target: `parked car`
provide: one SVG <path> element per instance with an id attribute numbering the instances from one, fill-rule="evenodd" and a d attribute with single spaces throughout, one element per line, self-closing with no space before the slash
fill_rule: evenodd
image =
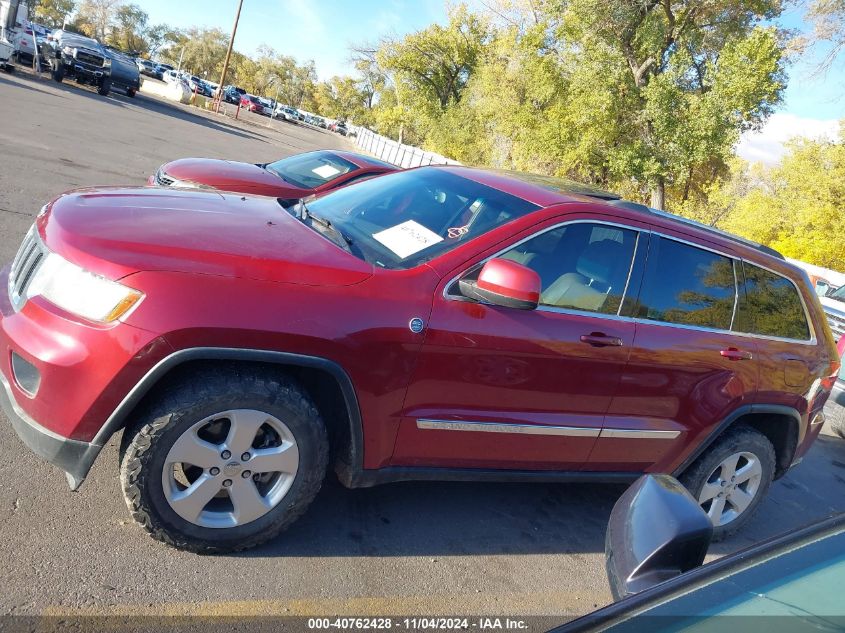
<path id="1" fill-rule="evenodd" d="M 302 198 L 317 194 L 382 174 L 395 171 L 397 167 L 374 158 L 354 153 L 330 150 L 322 150 L 296 155 L 265 164 L 255 164 L 214 159 L 191 158 L 181 159 L 164 164 L 149 179 L 147 184 L 152 185 L 188 188 L 205 188 L 272 196 L 292 203 Z"/>
<path id="2" fill-rule="evenodd" d="M 121 428 L 121 482 L 130 512 L 154 538 L 197 552 L 241 550 L 272 538 L 301 514 L 317 493 L 331 460 L 340 480 L 351 488 L 405 480 L 633 481 L 645 472 L 675 474 L 708 516 L 716 539 L 736 531 L 754 514 L 772 482 L 800 462 L 821 430 L 824 405 L 840 368 L 839 355 L 819 302 L 805 275 L 770 248 L 558 178 L 441 165 L 393 172 L 288 207 L 275 197 L 156 187 L 85 189 L 64 193 L 44 207 L 0 281 L 10 292 L 0 315 L 0 401 L 23 443 L 66 472 L 72 489 L 80 486 L 99 452 Z M 337 153 L 319 165 L 297 156 L 296 186 L 316 186 L 353 161 Z"/>
<path id="3" fill-rule="evenodd" d="M 140 73 L 147 76 L 158 78 L 158 74 L 156 70 L 156 66 L 155 63 L 148 59 L 136 58 L 135 61 Z"/>
<path id="4" fill-rule="evenodd" d="M 201 79 L 194 75 L 192 75 L 187 78 L 187 82 L 191 92 L 195 92 L 200 95 L 210 97 L 212 96 L 211 88 Z"/>
<path id="5" fill-rule="evenodd" d="M 104 46 L 104 54 L 111 59 L 111 84 L 112 88 L 118 88 L 123 90 L 127 96 L 131 98 L 135 96 L 140 87 L 140 72 L 137 65 L 132 57 L 112 47 Z"/>
<path id="6" fill-rule="evenodd" d="M 52 78 L 57 82 L 61 82 L 66 78 L 72 78 L 81 84 L 90 84 L 96 86 L 98 94 L 105 96 L 111 91 L 111 78 L 112 60 L 107 54 L 105 50 L 96 40 L 59 29 L 50 34 L 42 50 L 42 56 L 49 62 Z"/>
<path id="7" fill-rule="evenodd" d="M 228 103 L 236 104 L 236 105 L 240 104 L 241 98 L 243 93 L 237 88 L 233 86 L 227 86 L 224 88 L 223 97 L 224 101 Z"/>
<path id="8" fill-rule="evenodd" d="M 334 131 L 344 137 L 348 135 L 348 129 L 344 122 L 338 122 L 334 127 Z"/>
<path id="9" fill-rule="evenodd" d="M 165 73 L 166 73 L 175 69 L 172 65 L 161 63 L 156 63 L 156 78 L 163 81 Z"/>
<path id="10" fill-rule="evenodd" d="M 21 63 L 27 62 L 32 63 L 36 44 L 39 48 L 39 54 L 42 49 L 42 44 L 45 43 L 50 32 L 48 29 L 31 23 L 28 27 L 20 29 L 12 39 L 15 51 L 14 52 L 18 62 Z"/>
<path id="11" fill-rule="evenodd" d="M 277 106 L 274 112 L 275 116 L 283 118 L 287 121 L 293 122 L 297 122 L 300 120 L 300 116 L 298 112 L 293 108 L 289 106 L 281 105 L 277 105 Z"/>
<path id="12" fill-rule="evenodd" d="M 259 114 L 263 114 L 264 110 L 263 106 L 256 96 L 248 94 L 241 95 L 241 97 L 239 106 L 246 109 L 251 112 Z"/>
<path id="13" fill-rule="evenodd" d="M 555 633 L 566 633 L 650 631 L 654 633 L 686 631 L 719 632 L 733 629 L 739 623 L 760 631 L 839 630 L 841 581 L 845 579 L 845 514 L 838 514 L 702 565 L 710 540 L 707 519 L 679 483 L 667 475 L 649 475 L 634 484 L 615 504 L 609 521 L 605 553 L 607 574 L 616 602 L 558 628 Z"/>
<path id="14" fill-rule="evenodd" d="M 275 107 L 275 101 L 261 97 L 257 97 L 258 101 L 262 107 L 261 114 L 268 116 L 274 111 Z"/>
<path id="15" fill-rule="evenodd" d="M 845 438 L 845 365 L 844 363 L 832 388 L 831 395 L 825 406 L 825 413 L 831 429 L 840 437 Z M 845 337 L 840 337 L 837 345 L 841 359 L 845 354 Z"/>
<path id="16" fill-rule="evenodd" d="M 829 324 L 834 334 L 837 338 L 845 334 L 845 286 L 835 288 L 828 286 L 822 290 L 819 297 Z"/>

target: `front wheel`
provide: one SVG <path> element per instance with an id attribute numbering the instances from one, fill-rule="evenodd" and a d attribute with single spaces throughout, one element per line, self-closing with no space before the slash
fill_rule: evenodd
<path id="1" fill-rule="evenodd" d="M 56 59 L 51 62 L 52 67 L 51 69 L 51 73 L 53 80 L 59 83 L 63 81 L 65 74 L 65 70 L 64 66 L 61 61 Z"/>
<path id="2" fill-rule="evenodd" d="M 107 80 L 101 80 L 98 86 L 97 90 L 98 94 L 102 96 L 106 96 L 109 94 L 111 85 L 110 80 L 106 79 Z"/>
<path id="3" fill-rule="evenodd" d="M 328 461 L 328 443 L 325 425 L 305 390 L 286 377 L 246 371 L 210 371 L 197 373 L 168 392 L 168 397 L 154 404 L 124 433 L 121 478 L 125 500 L 135 520 L 153 537 L 181 549 L 203 553 L 233 552 L 253 547 L 276 536 L 302 514 L 318 492 L 324 478 Z"/>
<path id="4" fill-rule="evenodd" d="M 712 521 L 714 528 L 713 541 L 719 541 L 733 534 L 750 520 L 767 492 L 773 478 L 776 461 L 774 449 L 770 441 L 761 433 L 749 427 L 742 426 L 728 431 L 701 455 L 679 478 Z"/>

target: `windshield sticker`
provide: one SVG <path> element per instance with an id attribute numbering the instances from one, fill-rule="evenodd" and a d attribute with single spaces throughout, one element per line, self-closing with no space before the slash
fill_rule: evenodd
<path id="1" fill-rule="evenodd" d="M 398 225 L 373 234 L 373 238 L 380 242 L 398 256 L 403 259 L 421 251 L 444 240 L 443 238 L 427 228 L 411 219 Z"/>
<path id="2" fill-rule="evenodd" d="M 319 167 L 312 170 L 313 173 L 320 177 L 324 179 L 328 179 L 337 174 L 340 173 L 340 170 L 331 165 L 323 165 Z"/>

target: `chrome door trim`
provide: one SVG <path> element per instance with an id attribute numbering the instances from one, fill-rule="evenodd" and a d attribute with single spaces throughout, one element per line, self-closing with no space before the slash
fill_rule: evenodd
<path id="1" fill-rule="evenodd" d="M 661 430 L 631 429 L 606 428 L 601 430 L 600 438 L 629 439 L 675 439 L 680 435 L 680 431 L 676 430 Z"/>
<path id="2" fill-rule="evenodd" d="M 674 430 L 629 429 L 607 428 L 603 429 L 588 427 L 568 426 L 551 426 L 530 424 L 489 422 L 466 420 L 446 420 L 421 418 L 416 420 L 417 428 L 423 430 L 437 430 L 471 432 L 481 432 L 554 436 L 583 437 L 595 437 L 619 439 L 675 439 L 680 435 L 680 431 Z"/>
<path id="3" fill-rule="evenodd" d="M 460 421 L 429 419 L 417 419 L 416 424 L 418 429 L 431 430 L 462 431 L 519 434 L 550 436 L 588 437 L 598 437 L 602 429 L 596 428 L 568 426 L 550 426 L 526 424 L 473 421 Z"/>

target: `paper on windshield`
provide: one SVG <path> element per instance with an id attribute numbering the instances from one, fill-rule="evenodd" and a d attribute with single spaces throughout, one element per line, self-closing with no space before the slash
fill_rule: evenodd
<path id="1" fill-rule="evenodd" d="M 412 220 L 409 220 L 400 224 L 373 234 L 373 238 L 381 243 L 402 259 L 421 251 L 444 240 L 443 238 L 427 228 Z"/>
<path id="2" fill-rule="evenodd" d="M 328 179 L 336 174 L 340 173 L 340 170 L 330 165 L 323 165 L 313 169 L 312 172 L 318 176 L 324 179 Z"/>

